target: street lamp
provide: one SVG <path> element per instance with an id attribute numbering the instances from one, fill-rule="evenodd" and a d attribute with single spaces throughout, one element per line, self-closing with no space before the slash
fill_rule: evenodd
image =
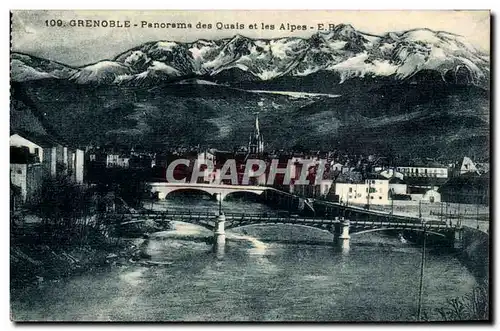
<path id="1" fill-rule="evenodd" d="M 425 264 L 425 259 L 426 239 L 426 224 L 425 222 L 423 223 L 424 229 L 423 234 L 424 238 L 423 239 L 423 243 L 421 257 L 420 279 L 419 288 L 419 294 L 418 305 L 417 318 L 420 322 L 421 316 L 422 305 L 423 287 L 424 272 Z"/>
<path id="2" fill-rule="evenodd" d="M 219 215 L 222 215 L 222 193 L 220 192 L 218 193 L 217 193 L 219 205 Z"/>

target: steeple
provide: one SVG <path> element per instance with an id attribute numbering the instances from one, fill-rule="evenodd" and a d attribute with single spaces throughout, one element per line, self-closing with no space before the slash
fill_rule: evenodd
<path id="1" fill-rule="evenodd" d="M 256 115 L 255 124 L 255 134 L 256 136 L 260 136 L 260 132 L 259 123 L 258 114 Z"/>
<path id="2" fill-rule="evenodd" d="M 259 122 L 258 113 L 256 114 L 254 131 L 249 140 L 249 149 L 248 147 L 249 154 L 254 155 L 260 155 L 263 153 L 264 149 L 264 144 L 262 136 L 260 132 L 260 127 Z"/>

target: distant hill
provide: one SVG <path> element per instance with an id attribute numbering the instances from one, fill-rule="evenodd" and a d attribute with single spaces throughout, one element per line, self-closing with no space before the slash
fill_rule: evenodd
<path id="1" fill-rule="evenodd" d="M 113 58 L 78 68 L 16 52 L 11 55 L 11 81 L 18 93 L 12 93 L 11 126 L 38 131 L 49 130 L 78 145 L 113 143 L 159 148 L 178 145 L 200 145 L 226 149 L 246 144 L 251 131 L 255 113 L 259 111 L 262 130 L 267 148 L 288 148 L 299 145 L 311 149 L 325 149 L 341 148 L 360 153 L 389 153 L 415 157 L 460 157 L 464 155 L 488 156 L 490 127 L 489 97 L 489 56 L 479 52 L 461 36 L 439 31 L 420 29 L 375 36 L 358 31 L 351 26 L 340 24 L 332 32 L 315 34 L 309 38 L 250 39 L 240 35 L 220 40 L 200 40 L 190 43 L 155 41 L 140 45 Z"/>
<path id="2" fill-rule="evenodd" d="M 313 149 L 349 148 L 356 152 L 387 152 L 420 157 L 442 155 L 489 155 L 489 92 L 476 87 L 464 86 L 446 90 L 431 88 L 425 89 L 413 84 L 383 86 L 368 93 L 335 97 L 295 93 L 291 94 L 258 93 L 217 85 L 185 82 L 154 87 L 83 86 L 62 80 L 41 80 L 18 84 L 37 107 L 36 112 L 43 112 L 44 124 L 74 144 L 81 145 L 93 143 L 117 143 L 131 146 L 135 144 L 158 148 L 177 145 L 201 145 L 226 149 L 234 146 L 245 145 L 251 132 L 255 112 L 259 112 L 262 133 L 268 148 L 289 148 L 298 145 Z M 19 112 L 15 103 L 11 112 L 11 125 L 24 125 L 37 117 L 29 113 Z"/>

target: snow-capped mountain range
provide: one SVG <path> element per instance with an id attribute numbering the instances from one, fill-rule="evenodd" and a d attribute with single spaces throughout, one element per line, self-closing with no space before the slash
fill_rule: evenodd
<path id="1" fill-rule="evenodd" d="M 199 40 L 189 43 L 166 41 L 148 42 L 125 52 L 112 59 L 77 68 L 19 53 L 11 53 L 11 80 L 19 82 L 49 78 L 66 79 L 79 84 L 126 84 L 137 85 L 197 77 L 215 81 L 222 76 L 239 81 L 269 81 L 284 77 L 302 77 L 317 73 L 335 73 L 341 83 L 356 77 L 392 77 L 398 80 L 405 80 L 424 70 L 438 71 L 445 81 L 456 80 L 459 76 L 462 83 L 488 87 L 490 71 L 489 55 L 482 53 L 461 36 L 446 32 L 418 29 L 401 32 L 391 32 L 378 36 L 360 32 L 349 25 L 339 24 L 331 32 L 319 32 L 306 39 L 291 37 L 275 39 L 253 39 L 238 35 L 231 38 L 216 40 Z"/>

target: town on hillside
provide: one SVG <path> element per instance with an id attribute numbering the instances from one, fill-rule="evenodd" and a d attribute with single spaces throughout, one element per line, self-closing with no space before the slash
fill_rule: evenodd
<path id="1" fill-rule="evenodd" d="M 222 166 L 228 158 L 235 160 L 240 186 L 248 159 L 260 159 L 268 164 L 273 160 L 279 160 L 278 168 L 286 168 L 292 181 L 284 186 L 283 179 L 286 174 L 280 173 L 272 184 L 274 188 L 306 198 L 321 199 L 348 205 L 394 211 L 412 210 L 416 213 L 423 203 L 427 206 L 447 204 L 482 205 L 481 211 L 488 210 L 490 190 L 489 163 L 463 156 L 459 159 L 437 162 L 432 158 L 408 160 L 403 161 L 382 155 L 350 154 L 339 149 L 326 151 L 284 150 L 267 150 L 257 114 L 255 118 L 254 129 L 248 140 L 248 145 L 236 147 L 228 151 L 199 146 L 175 147 L 165 150 L 144 150 L 139 147 L 99 146 L 74 147 L 47 135 L 42 136 L 20 131 L 10 132 L 10 161 L 11 207 L 17 209 L 36 202 L 44 179 L 63 176 L 77 185 L 91 186 L 113 178 L 112 174 L 140 174 L 140 178 L 148 182 L 167 182 L 166 169 L 177 159 L 196 161 L 198 165 L 204 165 L 205 176 L 197 178 L 197 183 L 213 183 L 232 184 L 220 179 Z M 195 161 L 190 166 L 180 165 L 174 168 L 174 179 L 190 178 Z M 270 185 L 266 181 L 266 172 L 259 177 L 250 179 L 249 185 Z M 298 178 L 306 165 L 309 184 L 297 184 Z M 320 179 L 316 178 L 319 160 L 326 162 Z M 442 206 L 439 211 L 429 211 L 436 215 L 445 213 Z M 205 166 L 208 161 L 215 166 L 211 170 Z M 478 213 L 469 207 L 469 214 Z M 463 207 L 461 213 L 467 213 L 467 208 Z"/>

